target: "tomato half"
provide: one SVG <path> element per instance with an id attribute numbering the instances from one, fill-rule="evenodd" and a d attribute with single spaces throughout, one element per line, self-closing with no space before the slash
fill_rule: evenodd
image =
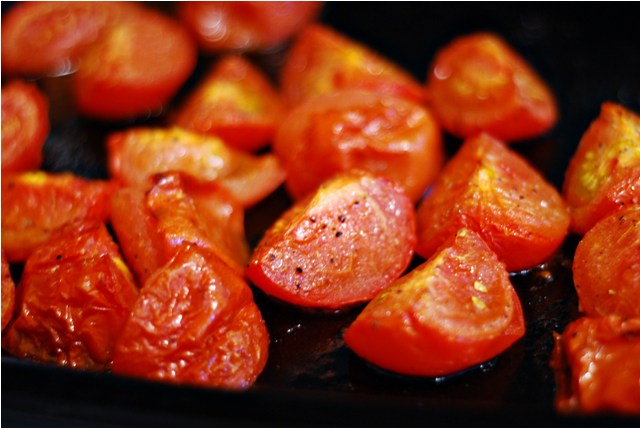
<path id="1" fill-rule="evenodd" d="M 372 300 L 358 316 L 344 335 L 345 343 L 359 356 L 381 368 L 402 374 L 433 377 L 448 375 L 464 370 L 496 357 L 524 335 L 525 327 L 521 305 L 503 264 L 477 233 L 467 229 L 462 229 L 444 244 L 433 257 L 388 287 Z"/>
<path id="2" fill-rule="evenodd" d="M 184 172 L 202 181 L 211 181 L 218 180 L 245 207 L 253 205 L 271 193 L 283 183 L 285 174 L 275 155 L 269 153 L 259 156 L 232 149 L 217 137 L 202 135 L 176 127 L 170 128 L 133 128 L 110 135 L 107 141 L 108 165 L 111 175 L 125 185 L 148 186 L 150 177 L 158 173 L 173 171 Z"/>
<path id="3" fill-rule="evenodd" d="M 413 205 L 399 186 L 390 180 L 359 171 L 352 171 L 338 175 L 324 183 L 315 194 L 299 202 L 282 215 L 267 231 L 253 253 L 246 271 L 248 279 L 268 294 L 294 305 L 322 308 L 339 308 L 366 301 L 401 275 L 412 259 L 415 234 Z"/>
<path id="4" fill-rule="evenodd" d="M 82 220 L 67 225 L 56 231 L 50 239 L 36 249 L 27 261 L 17 291 L 18 312 L 15 320 L 6 331 L 2 341 L 3 349 L 18 357 L 91 370 L 106 370 L 110 365 L 114 344 L 129 316 L 138 294 L 133 278 L 120 256 L 117 247 L 103 223 L 96 220 Z"/>
<path id="5" fill-rule="evenodd" d="M 114 183 L 102 180 L 87 180 L 69 173 L 52 174 L 43 172 L 29 172 L 3 176 L 2 183 L 1 203 L 2 245 L 10 262 L 21 262 L 26 260 L 29 255 L 38 245 L 47 240 L 54 231 L 66 223 L 82 219 L 93 219 L 105 221 L 109 218 L 109 201 L 116 188 Z"/>
<path id="6" fill-rule="evenodd" d="M 15 284 L 12 278 L 8 262 L 5 255 L 4 249 L 1 250 L 1 272 L 2 276 L 1 289 L 1 329 L 3 331 L 13 317 L 15 305 Z"/>
<path id="7" fill-rule="evenodd" d="M 437 52 L 427 77 L 426 90 L 428 103 L 444 129 L 456 136 L 466 138 L 485 132 L 506 142 L 535 137 L 552 128 L 556 124 L 558 113 L 555 97 L 549 88 L 525 60 L 500 37 L 491 33 L 475 33 L 456 38 Z"/>
<path id="8" fill-rule="evenodd" d="M 603 316 L 614 314 L 625 318 L 640 317 L 640 206 L 632 206 L 612 214 L 599 221 L 584 236 L 576 248 L 572 267 L 574 282 L 579 299 L 580 311 L 590 316 Z"/>
<path id="9" fill-rule="evenodd" d="M 567 208 L 558 191 L 551 185 L 524 159 L 501 142 L 485 134 L 468 139 L 446 165 L 427 196 L 420 203 L 416 212 L 418 236 L 417 253 L 426 258 L 430 257 L 441 244 L 463 227 L 469 228 L 479 233 L 492 249 L 506 265 L 509 272 L 532 267 L 544 261 L 551 256 L 562 243 L 567 235 L 570 221 Z"/>
<path id="10" fill-rule="evenodd" d="M 582 235 L 600 219 L 626 205 L 633 204 L 640 204 L 640 116 L 617 103 L 606 102 L 602 104 L 600 113 L 583 135 L 566 171 L 563 187 L 563 194 L 569 206 L 572 219 L 571 230 Z"/>
<path id="11" fill-rule="evenodd" d="M 428 186 L 436 177 L 444 161 L 444 152 L 440 130 L 434 118 L 426 108 L 406 99 L 359 90 L 344 90 L 316 97 L 293 109 L 278 128 L 273 144 L 273 150 L 278 156 L 287 172 L 285 184 L 288 191 L 296 200 L 315 190 L 322 182 L 338 172 L 345 171 L 355 168 L 386 176 L 398 182 L 404 189 L 413 201 L 417 201 Z"/>
<path id="12" fill-rule="evenodd" d="M 557 388 L 555 403 L 556 409 L 563 413 L 602 414 L 611 413 L 633 415 L 640 415 L 640 318 L 626 320 L 614 315 L 604 317 L 583 317 L 571 323 L 562 334 L 555 334 L 556 343 L 552 358 L 552 366 L 555 371 Z"/>
<path id="13" fill-rule="evenodd" d="M 306 27 L 298 37 L 289 52 L 281 71 L 280 79 L 283 96 L 288 105 L 293 106 L 318 95 L 344 89 L 361 89 L 408 99 L 420 104 L 424 101 L 423 89 L 416 79 L 399 66 L 365 46 L 325 26 L 318 24 L 313 24 Z"/>
<path id="14" fill-rule="evenodd" d="M 1 143 L 2 173 L 20 172 L 39 168 L 42 162 L 42 148 L 49 133 L 50 125 L 48 114 L 49 104 L 44 94 L 34 85 L 19 80 L 15 80 L 2 87 L 1 100 L 1 118 L 2 134 Z"/>
<path id="15" fill-rule="evenodd" d="M 316 16 L 324 2 L 312 1 L 297 2 L 291 1 L 254 1 L 232 2 L 225 1 L 219 2 L 202 1 L 194 2 L 189 1 L 178 3 L 178 12 L 186 24 L 192 31 L 198 40 L 200 46 L 204 51 L 217 53 L 233 51 L 265 51 L 276 47 L 291 37 Z"/>

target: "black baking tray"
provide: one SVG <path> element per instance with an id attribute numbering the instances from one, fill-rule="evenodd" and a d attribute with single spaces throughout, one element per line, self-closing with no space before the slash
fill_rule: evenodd
<path id="1" fill-rule="evenodd" d="M 572 256 L 579 237 L 572 235 L 548 262 L 533 269 L 510 275 L 524 307 L 527 335 L 499 357 L 465 373 L 442 379 L 416 379 L 385 373 L 364 363 L 345 346 L 341 336 L 360 308 L 333 314 L 304 311 L 273 301 L 255 288 L 253 292 L 269 328 L 271 340 L 269 362 L 253 388 L 242 393 L 145 381 L 101 373 L 89 373 L 2 356 L 2 424 L 7 427 L 63 427 L 374 426 L 457 426 L 464 423 L 485 426 L 640 426 L 640 419 L 614 415 L 570 416 L 556 414 L 553 405 L 555 382 L 549 365 L 554 331 L 560 331 L 579 315 L 571 275 Z M 352 38 L 361 41 L 401 65 L 422 82 L 436 50 L 458 35 L 487 30 L 500 34 L 531 63 L 552 88 L 559 102 L 560 118 L 556 127 L 545 135 L 512 146 L 560 189 L 564 172 L 580 138 L 605 101 L 614 101 L 640 112 L 640 41 L 637 17 L 632 3 L 536 3 L 328 2 L 318 19 Z M 162 116 L 143 122 L 108 124 L 79 118 L 68 103 L 68 77 L 41 79 L 37 82 L 52 100 L 52 131 L 44 149 L 44 169 L 51 171 L 71 170 L 85 177 L 106 178 L 104 136 L 114 130 L 145 123 L 162 125 Z M 291 202 L 282 188 L 246 213 L 246 231 L 252 244 Z M 250 56 L 274 78 L 287 50 Z M 188 92 L 216 58 L 202 56 L 197 69 L 178 98 Z M 460 141 L 448 135 L 445 142 L 449 155 L 459 147 Z M 172 5 L 158 6 L 170 13 Z M 12 4 L 2 2 L 3 13 Z M 18 276 L 20 267 L 12 266 Z"/>

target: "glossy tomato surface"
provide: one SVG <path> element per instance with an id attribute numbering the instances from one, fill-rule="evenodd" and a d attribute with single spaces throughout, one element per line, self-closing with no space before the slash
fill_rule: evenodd
<path id="1" fill-rule="evenodd" d="M 2 248 L 1 255 L 1 273 L 2 277 L 1 281 L 1 327 L 3 331 L 13 317 L 15 305 L 15 284 L 10 271 L 9 264 Z"/>

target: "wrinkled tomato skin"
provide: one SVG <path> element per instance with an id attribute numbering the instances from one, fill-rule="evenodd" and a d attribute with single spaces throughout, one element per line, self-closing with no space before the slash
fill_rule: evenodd
<path id="1" fill-rule="evenodd" d="M 267 231 L 253 253 L 246 271 L 247 279 L 271 296 L 294 305 L 324 309 L 337 309 L 369 300 L 403 273 L 412 258 L 415 241 L 415 224 L 412 203 L 398 185 L 387 179 L 354 170 L 329 179 L 314 195 L 300 201 L 281 216 Z"/>
<path id="2" fill-rule="evenodd" d="M 87 218 L 107 221 L 110 213 L 110 200 L 117 187 L 114 182 L 102 180 L 87 180 L 69 173 L 52 174 L 38 171 L 3 176 L 2 185 L 2 244 L 9 262 L 23 262 L 38 245 L 47 240 L 56 229 L 69 222 Z"/>
<path id="3" fill-rule="evenodd" d="M 526 62 L 501 37 L 491 33 L 473 33 L 453 40 L 437 52 L 427 77 L 426 88 L 427 102 L 443 128 L 450 133 L 461 138 L 469 138 L 484 132 L 506 142 L 511 142 L 539 136 L 553 127 L 558 120 L 558 109 L 554 95 L 546 84 Z"/>
<path id="4" fill-rule="evenodd" d="M 566 171 L 563 186 L 563 195 L 569 206 L 572 218 L 571 231 L 583 235 L 600 219 L 627 205 L 640 203 L 640 116 L 621 105 L 611 102 L 606 102 L 602 104 L 600 113 L 583 135 Z"/>
<path id="5" fill-rule="evenodd" d="M 579 298 L 580 311 L 589 316 L 617 315 L 623 318 L 640 318 L 640 206 L 632 206 L 610 215 L 601 220 L 586 233 L 577 246 L 574 256 L 572 268 L 575 287 Z"/>
<path id="6" fill-rule="evenodd" d="M 1 294 L 1 328 L 3 332 L 5 328 L 9 323 L 13 317 L 15 306 L 15 284 L 10 271 L 9 264 L 7 260 L 3 248 L 1 254 L 1 267 L 2 271 Z"/>
<path id="7" fill-rule="evenodd" d="M 282 68 L 280 79 L 284 100 L 290 108 L 316 96 L 346 89 L 360 89 L 407 99 L 420 104 L 424 102 L 423 88 L 414 77 L 397 65 L 361 44 L 321 24 L 311 24 L 304 29 L 294 43 Z"/>
<path id="8" fill-rule="evenodd" d="M 379 367 L 400 374 L 431 377 L 445 376 L 470 368 L 493 358 L 501 353 L 524 335 L 525 327 L 522 309 L 505 267 L 478 234 L 468 229 L 461 229 L 453 238 L 443 245 L 434 256 L 388 287 L 370 302 L 346 331 L 344 338 L 347 345 L 359 356 Z"/>
<path id="9" fill-rule="evenodd" d="M 27 261 L 17 291 L 17 314 L 15 320 L 6 331 L 3 340 L 3 349 L 17 357 L 90 370 L 107 370 L 110 365 L 114 344 L 137 298 L 137 289 L 131 274 L 118 253 L 118 249 L 103 223 L 92 219 L 69 224 L 56 231 L 50 239 L 36 249 Z"/>
<path id="10" fill-rule="evenodd" d="M 175 256 L 148 280 L 118 341 L 114 355 L 112 371 L 116 374 L 170 382 L 202 385 L 234 389 L 242 389 L 251 386 L 265 365 L 268 349 L 268 334 L 261 316 L 254 303 L 248 285 L 213 254 L 204 249 L 187 244 L 179 248 Z"/>
<path id="11" fill-rule="evenodd" d="M 49 133 L 50 125 L 48 113 L 49 103 L 46 97 L 34 84 L 30 84 L 20 80 L 15 80 L 2 87 L 1 107 L 2 111 L 1 119 L 2 123 L 2 174 L 15 173 L 38 169 L 42 162 L 42 148 Z"/>
<path id="12" fill-rule="evenodd" d="M 555 334 L 555 344 L 551 364 L 556 376 L 556 390 L 555 407 L 560 413 L 583 414 L 595 414 L 640 415 L 640 396 L 638 383 L 640 378 L 640 318 L 623 319 L 615 314 L 603 317 L 582 317 L 568 325 L 561 334 Z"/>
<path id="13" fill-rule="evenodd" d="M 199 133 L 216 135 L 231 147 L 241 150 L 253 152 L 263 148 L 271 141 L 284 113 L 284 107 L 279 94 L 265 75 L 248 60 L 241 56 L 233 55 L 221 59 L 182 105 L 177 110 L 171 121 L 172 124 Z"/>
<path id="14" fill-rule="evenodd" d="M 280 126 L 273 142 L 273 147 L 287 173 L 285 185 L 290 195 L 297 200 L 316 190 L 321 183 L 336 173 L 355 168 L 386 176 L 398 182 L 413 201 L 417 201 L 438 174 L 444 162 L 444 151 L 440 129 L 429 111 L 420 105 L 400 98 L 357 90 L 348 90 L 320 96 L 306 102 L 291 111 Z"/>
<path id="15" fill-rule="evenodd" d="M 420 203 L 416 211 L 418 241 L 416 252 L 424 258 L 429 258 L 440 245 L 464 226 L 480 234 L 487 243 L 512 272 L 533 267 L 547 260 L 563 242 L 568 232 L 570 219 L 567 208 L 558 191 L 541 176 L 537 171 L 515 152 L 511 151 L 505 144 L 486 134 L 467 139 L 457 153 L 448 162 L 426 197 Z"/>

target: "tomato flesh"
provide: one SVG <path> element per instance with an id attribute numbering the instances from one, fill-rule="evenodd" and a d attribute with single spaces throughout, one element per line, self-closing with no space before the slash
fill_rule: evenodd
<path id="1" fill-rule="evenodd" d="M 4 249 L 1 250 L 1 267 L 2 271 L 1 294 L 1 328 L 3 332 L 5 328 L 9 323 L 13 317 L 15 305 L 15 284 L 11 275 L 9 264 L 5 255 Z"/>

